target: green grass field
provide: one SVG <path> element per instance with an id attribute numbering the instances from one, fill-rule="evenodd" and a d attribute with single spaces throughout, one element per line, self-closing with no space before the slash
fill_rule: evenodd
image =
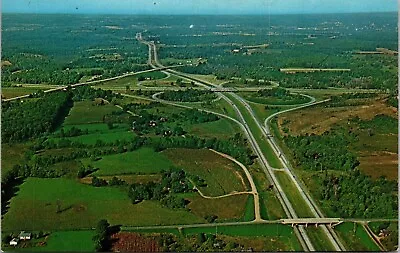
<path id="1" fill-rule="evenodd" d="M 198 196 L 188 198 L 190 202 L 187 208 L 191 209 L 191 212 L 200 217 L 204 217 L 214 215 L 218 216 L 217 221 L 220 222 L 224 220 L 239 220 L 247 209 L 249 195 L 238 195 L 226 197 L 218 199 L 207 199 L 200 197 L 202 196 Z M 253 207 L 254 210 L 254 204 Z"/>
<path id="2" fill-rule="evenodd" d="M 209 150 L 203 149 L 169 149 L 162 152 L 165 155 L 178 167 L 182 168 L 191 174 L 198 175 L 206 181 L 207 185 L 206 187 L 199 187 L 200 191 L 207 196 L 218 196 L 230 193 L 234 191 L 245 191 L 247 183 L 246 184 L 247 179 L 239 166 L 227 159 Z"/>
<path id="3" fill-rule="evenodd" d="M 47 243 L 43 246 L 39 246 L 30 248 L 24 248 L 23 250 L 31 251 L 36 252 L 36 251 L 43 252 L 63 252 L 61 251 L 70 252 L 95 252 L 94 241 L 93 243 L 92 238 L 96 232 L 89 230 L 84 230 L 82 231 L 63 231 L 53 232 L 49 235 L 47 239 L 41 240 Z"/>
<path id="4" fill-rule="evenodd" d="M 37 90 L 45 90 L 53 88 L 50 86 L 48 87 L 2 87 L 1 90 L 1 94 L 3 98 L 7 99 L 34 93 L 39 91 Z"/>
<path id="5" fill-rule="evenodd" d="M 128 131 L 121 131 L 119 132 L 97 133 L 90 134 L 71 137 L 61 138 L 51 138 L 50 140 L 57 142 L 61 141 L 62 139 L 66 139 L 71 141 L 74 142 L 78 142 L 83 144 L 92 145 L 96 144 L 96 142 L 101 141 L 105 143 L 112 143 L 118 140 L 132 140 L 135 138 L 136 134 L 132 132 Z"/>
<path id="6" fill-rule="evenodd" d="M 324 252 L 326 251 L 331 252 L 335 251 L 335 249 L 324 232 L 321 227 L 314 228 L 316 227 L 313 226 L 309 226 L 311 227 L 306 228 L 307 234 L 311 240 L 312 244 L 317 252 Z"/>
<path id="7" fill-rule="evenodd" d="M 219 138 L 227 138 L 231 137 L 236 133 L 240 131 L 239 127 L 234 123 L 227 119 L 220 119 L 216 121 L 197 124 L 195 124 L 188 126 L 188 133 L 192 135 L 205 137 L 212 138 L 212 137 Z"/>
<path id="8" fill-rule="evenodd" d="M 248 103 L 253 110 L 258 120 L 264 125 L 264 122 L 267 117 L 283 109 L 283 107 L 277 106 L 271 107 L 273 108 L 267 109 L 266 110 L 265 105 L 264 105 L 251 102 Z M 284 108 L 288 108 L 290 107 L 286 107 Z"/>
<path id="9" fill-rule="evenodd" d="M 98 123 L 94 124 L 70 124 L 61 126 L 60 128 L 56 130 L 56 133 L 59 133 L 62 128 L 65 131 L 67 131 L 74 127 L 80 129 L 84 131 L 88 130 L 88 134 L 99 133 L 104 133 L 117 132 L 126 131 L 131 127 L 127 124 L 113 124 L 113 128 L 109 129 L 108 125 L 104 123 Z"/>
<path id="10" fill-rule="evenodd" d="M 298 216 L 300 218 L 314 217 L 311 211 L 301 196 L 298 190 L 289 177 L 285 172 L 275 171 L 277 172 L 274 172 L 277 178 L 283 189 L 285 189 L 286 196 L 287 196 L 293 207 L 295 209 Z"/>
<path id="11" fill-rule="evenodd" d="M 98 83 L 96 84 L 96 88 L 109 89 L 113 90 L 114 89 L 125 89 L 127 85 L 131 87 L 132 89 L 132 86 L 137 84 L 138 82 L 138 78 L 141 76 L 145 78 L 150 78 L 153 80 L 160 79 L 165 77 L 167 76 L 163 73 L 158 71 L 153 71 L 155 72 L 150 72 L 132 75 L 114 80 Z"/>
<path id="12" fill-rule="evenodd" d="M 286 99 L 282 99 L 274 97 L 264 97 L 254 96 L 253 94 L 249 95 L 245 94 L 244 97 L 247 100 L 256 103 L 268 105 L 296 105 L 306 103 L 310 101 L 310 99 L 306 97 L 298 97 L 300 98 L 290 96 L 292 97 Z"/>
<path id="13" fill-rule="evenodd" d="M 161 180 L 161 175 L 159 174 L 149 174 L 147 175 L 118 175 L 114 177 L 116 177 L 124 181 L 129 184 L 138 183 L 145 184 L 151 182 L 160 182 Z M 92 178 L 93 177 L 89 176 L 81 179 L 80 180 L 81 183 L 90 184 L 92 183 Z M 100 176 L 98 177 L 107 181 L 107 182 L 113 178 L 114 176 Z"/>
<path id="14" fill-rule="evenodd" d="M 254 201 L 254 197 L 253 195 L 249 195 L 247 199 L 245 208 L 244 213 L 242 217 L 242 220 L 245 221 L 251 221 L 255 219 Z"/>
<path id="15" fill-rule="evenodd" d="M 10 209 L 4 217 L 2 221 L 2 231 L 14 231 L 24 230 L 28 231 L 91 228 L 95 226 L 100 219 L 106 219 L 113 225 L 121 224 L 128 226 L 165 225 L 203 223 L 204 219 L 198 217 L 186 210 L 175 210 L 162 207 L 158 201 L 144 201 L 138 204 L 133 205 L 125 192 L 117 188 L 111 187 L 102 187 L 98 188 L 67 179 L 51 179 L 29 178 L 20 187 L 20 189 L 16 196 L 11 200 Z M 56 212 L 58 208 L 61 212 Z"/>
<path id="16" fill-rule="evenodd" d="M 92 240 L 95 232 L 91 230 L 76 230 L 74 231 L 62 231 L 52 232 L 44 237 L 38 238 L 34 238 L 30 240 L 25 242 L 21 242 L 17 247 L 7 246 L 1 249 L 8 252 L 95 252 L 94 242 Z"/>
<path id="17" fill-rule="evenodd" d="M 28 148 L 28 143 L 16 143 L 12 144 L 2 143 L 1 148 L 1 174 L 4 175 L 6 171 L 12 169 L 14 165 L 21 164 L 24 159 L 24 154 L 25 152 Z"/>
<path id="18" fill-rule="evenodd" d="M 83 101 L 79 102 L 75 102 L 74 105 L 69 114 L 64 121 L 64 125 L 88 124 L 95 123 L 102 123 L 104 115 L 110 114 L 115 111 L 119 111 L 120 109 L 110 104 L 103 105 L 99 106 L 93 104 L 95 103 L 91 101 Z"/>
<path id="19" fill-rule="evenodd" d="M 260 204 L 260 209 L 261 217 L 266 220 L 275 220 L 277 219 L 286 218 L 286 215 L 278 199 L 273 190 L 268 190 L 268 187 L 270 184 L 266 177 L 265 172 L 260 170 L 257 164 L 250 167 L 250 172 L 252 176 L 259 194 Z"/>
<path id="20" fill-rule="evenodd" d="M 99 171 L 93 173 L 98 176 L 114 175 L 129 174 L 152 174 L 159 173 L 162 169 L 167 170 L 173 165 L 163 153 L 156 153 L 153 149 L 149 148 L 142 148 L 135 151 L 112 155 L 105 156 L 101 159 L 97 161 L 92 161 L 89 159 L 83 159 L 82 163 L 86 165 L 91 165 L 96 168 L 99 168 Z"/>
<path id="21" fill-rule="evenodd" d="M 339 225 L 335 228 L 342 241 L 345 245 L 346 249 L 352 251 L 376 251 L 374 252 L 380 251 L 379 247 L 373 241 L 362 226 L 358 224 L 345 222 Z"/>

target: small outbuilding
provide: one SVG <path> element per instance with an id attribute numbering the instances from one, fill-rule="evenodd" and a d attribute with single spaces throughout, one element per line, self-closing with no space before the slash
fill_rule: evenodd
<path id="1" fill-rule="evenodd" d="M 17 246 L 18 244 L 18 240 L 19 242 L 18 238 L 14 238 L 9 242 L 10 246 Z"/>
<path id="2" fill-rule="evenodd" d="M 18 237 L 20 240 L 30 240 L 32 235 L 33 234 L 23 231 L 21 231 Z"/>

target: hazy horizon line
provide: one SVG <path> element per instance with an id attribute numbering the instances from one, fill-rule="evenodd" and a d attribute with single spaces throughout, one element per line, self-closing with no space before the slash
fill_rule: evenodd
<path id="1" fill-rule="evenodd" d="M 297 13 L 293 12 L 271 13 L 227 13 L 223 14 L 213 13 L 194 13 L 190 14 L 184 13 L 170 13 L 172 14 L 164 13 L 119 13 L 97 12 L 99 13 L 87 12 L 78 13 L 74 12 L 7 12 L 9 11 L 3 12 L 2 10 L 1 14 L 21 14 L 44 15 L 118 15 L 133 16 L 131 15 L 140 16 L 252 16 L 275 15 L 317 15 L 330 14 L 328 15 L 337 14 L 367 14 L 372 13 L 370 14 L 377 13 L 375 14 L 384 13 L 397 13 L 400 11 L 357 11 L 351 12 L 353 11 L 347 12 L 299 12 Z"/>

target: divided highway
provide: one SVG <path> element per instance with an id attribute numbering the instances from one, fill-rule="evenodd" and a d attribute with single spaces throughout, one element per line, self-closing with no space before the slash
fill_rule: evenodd
<path id="1" fill-rule="evenodd" d="M 241 112 L 235 103 L 227 96 L 220 92 L 215 92 L 220 96 L 232 106 L 236 112 L 239 117 L 241 122 L 244 127 L 245 133 L 251 145 L 253 150 L 259 158 L 260 164 L 264 170 L 268 178 L 273 185 L 279 199 L 286 213 L 289 218 L 297 218 L 296 212 L 293 207 L 275 176 L 272 170 L 273 168 L 269 166 L 268 162 L 263 153 L 258 143 L 254 137 L 252 132 L 247 123 Z M 312 244 L 303 226 L 301 225 L 294 228 L 297 236 L 304 250 L 309 251 L 316 251 Z M 138 39 L 149 47 L 149 53 L 154 59 L 149 59 L 149 63 L 153 68 L 162 67 L 164 66 L 158 61 L 157 50 L 154 42 L 148 42 L 143 40 L 141 35 L 137 37 Z M 195 78 L 183 73 L 177 71 L 171 70 L 164 70 L 167 72 L 174 75 L 193 81 L 198 85 L 211 90 L 213 88 L 217 87 L 217 85 Z M 235 93 L 228 93 L 231 97 Z"/>

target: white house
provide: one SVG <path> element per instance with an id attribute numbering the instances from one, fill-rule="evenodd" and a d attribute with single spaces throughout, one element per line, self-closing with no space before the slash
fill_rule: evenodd
<path id="1" fill-rule="evenodd" d="M 33 234 L 29 233 L 28 233 L 24 231 L 21 231 L 18 237 L 20 240 L 29 240 L 31 239 L 31 235 Z"/>
<path id="2" fill-rule="evenodd" d="M 18 238 L 14 238 L 9 242 L 10 246 L 16 246 L 18 243 Z"/>

